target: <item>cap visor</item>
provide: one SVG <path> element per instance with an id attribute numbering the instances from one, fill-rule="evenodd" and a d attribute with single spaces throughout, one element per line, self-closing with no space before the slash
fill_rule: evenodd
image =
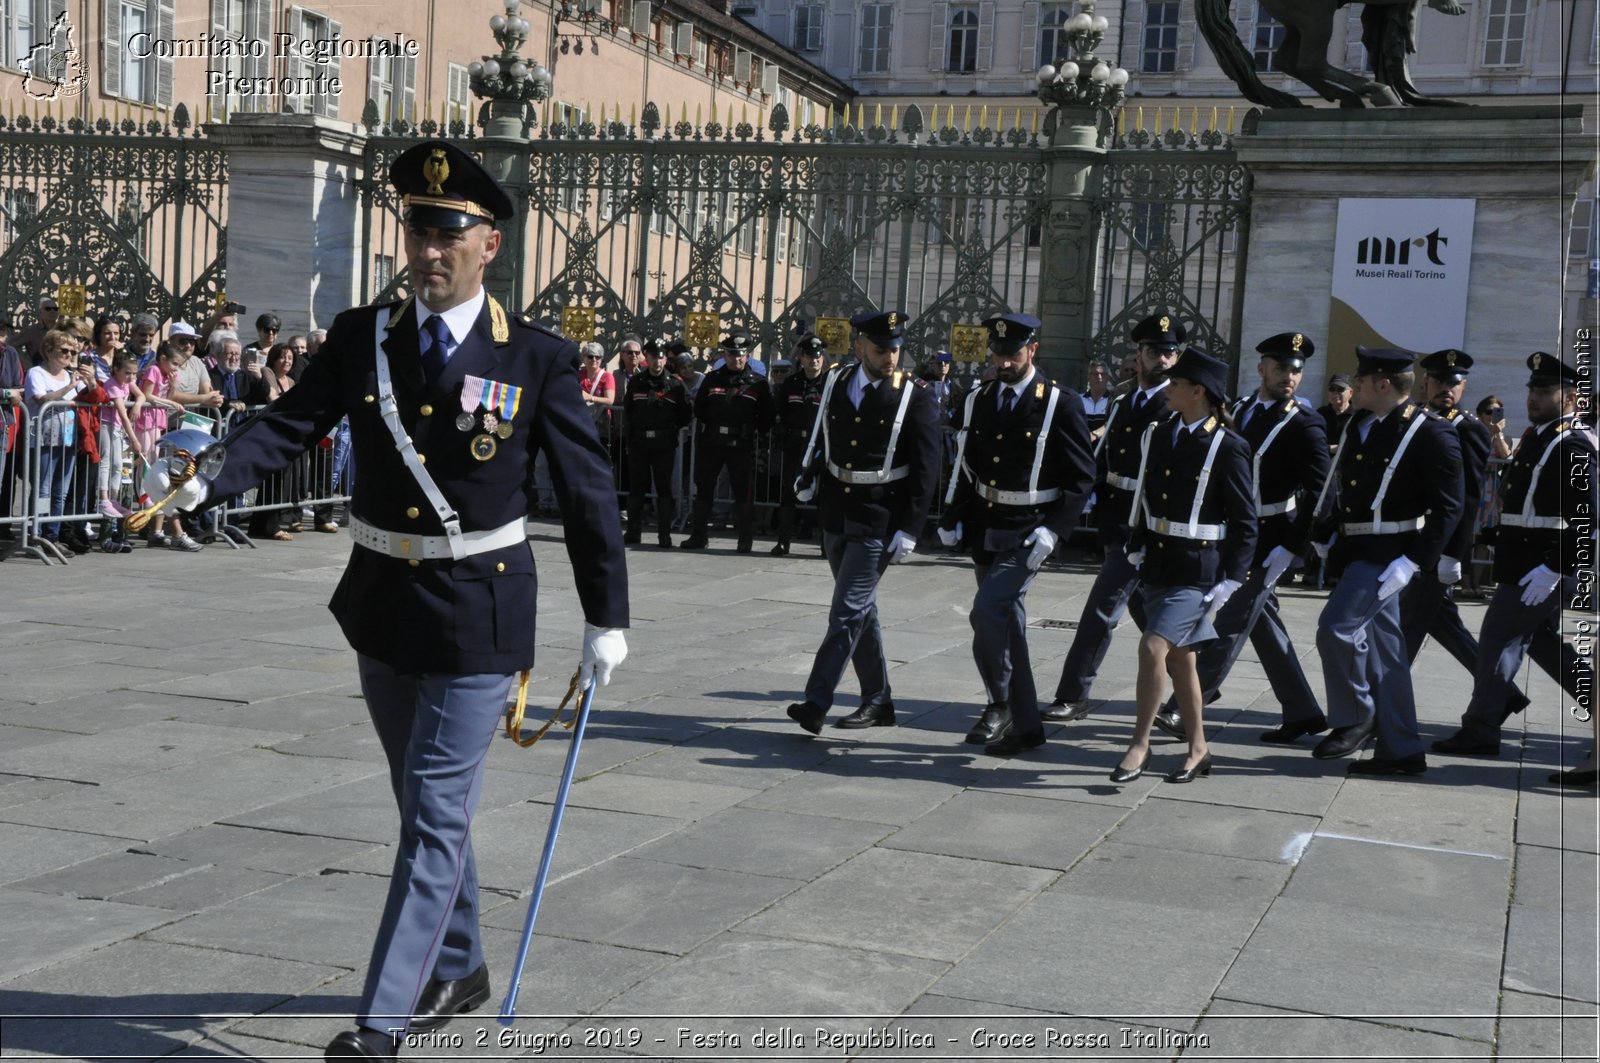
<path id="1" fill-rule="evenodd" d="M 462 230 L 487 220 L 468 213 L 435 206 L 413 206 L 407 211 L 406 220 L 408 224 L 429 228 L 456 230 Z"/>

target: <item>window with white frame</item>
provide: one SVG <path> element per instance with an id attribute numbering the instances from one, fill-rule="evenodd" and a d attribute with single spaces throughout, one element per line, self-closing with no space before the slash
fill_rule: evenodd
<path id="1" fill-rule="evenodd" d="M 890 42 L 893 6 L 887 3 L 868 3 L 860 7 L 861 29 L 858 72 L 865 74 L 888 73 L 890 64 Z"/>
<path id="2" fill-rule="evenodd" d="M 1486 16 L 1482 60 L 1482 65 L 1489 67 L 1517 67 L 1523 65 L 1528 21 L 1528 0 L 1487 0 L 1485 6 Z"/>
<path id="3" fill-rule="evenodd" d="M 448 123 L 462 122 L 470 127 L 474 120 L 476 110 L 470 84 L 470 77 L 466 66 L 451 61 L 448 65 L 448 87 L 446 119 Z"/>
<path id="4" fill-rule="evenodd" d="M 794 11 L 794 26 L 793 47 L 795 51 L 810 52 L 822 51 L 823 45 L 824 7 L 820 4 L 799 4 Z"/>
<path id="5" fill-rule="evenodd" d="M 975 73 L 977 68 L 979 16 L 975 5 L 952 5 L 947 37 L 946 62 L 945 71 L 955 73 Z"/>
<path id="6" fill-rule="evenodd" d="M 1038 65 L 1055 64 L 1068 57 L 1068 43 L 1065 26 L 1071 15 L 1071 3 L 1049 3 L 1042 6 L 1040 12 L 1038 52 Z"/>
<path id="7" fill-rule="evenodd" d="M 1594 198 L 1579 198 L 1574 204 L 1568 253 L 1570 257 L 1583 259 L 1600 257 L 1600 234 L 1596 230 L 1597 206 L 1600 206 Z"/>
<path id="8" fill-rule="evenodd" d="M 1176 71 L 1179 3 L 1175 0 L 1147 0 L 1145 7 L 1145 19 L 1140 70 L 1147 73 L 1171 73 Z"/>
<path id="9" fill-rule="evenodd" d="M 48 0 L 3 0 L 0 5 L 0 65 L 13 68 L 22 68 L 32 60 L 34 46 L 52 43 L 46 39 L 50 32 L 53 17 Z M 45 77 L 46 72 L 41 65 L 36 72 Z"/>
<path id="10" fill-rule="evenodd" d="M 284 109 L 296 113 L 338 118 L 339 113 L 339 98 L 326 90 L 332 80 L 341 77 L 341 60 L 332 44 L 340 38 L 343 24 L 320 13 L 297 6 L 289 6 L 287 13 L 287 30 L 297 43 L 288 58 L 286 71 L 290 81 L 284 96 Z M 326 61 L 318 62 L 309 57 L 314 54 L 329 55 Z"/>
<path id="11" fill-rule="evenodd" d="M 417 121 L 415 94 L 417 59 L 399 52 L 393 38 L 376 37 L 371 41 L 373 53 L 369 62 L 368 85 L 368 99 L 376 103 L 380 122 L 392 122 L 396 120 Z"/>
<path id="12" fill-rule="evenodd" d="M 104 31 L 102 42 L 100 74 L 104 93 L 122 99 L 159 106 L 171 106 L 173 74 L 173 58 L 156 56 L 151 48 L 128 48 L 125 43 L 136 35 L 147 35 L 150 40 L 170 40 L 175 24 L 174 0 L 103 0 L 101 9 Z M 34 22 L 35 34 L 49 31 L 40 29 L 40 23 Z"/>
<path id="13" fill-rule="evenodd" d="M 1278 72 L 1277 59 L 1277 50 L 1284 42 L 1287 30 L 1285 26 L 1264 9 L 1258 0 L 1255 6 L 1255 16 L 1252 49 L 1256 67 L 1259 72 Z"/>

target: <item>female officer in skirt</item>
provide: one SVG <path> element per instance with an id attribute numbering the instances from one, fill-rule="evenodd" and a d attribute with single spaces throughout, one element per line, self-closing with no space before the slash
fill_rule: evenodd
<path id="1" fill-rule="evenodd" d="M 1138 567 L 1147 618 L 1139 648 L 1139 670 L 1136 683 L 1137 721 L 1132 742 L 1110 780 L 1121 783 L 1140 777 L 1149 763 L 1151 726 L 1166 692 L 1162 672 L 1170 676 L 1190 746 L 1183 764 L 1166 776 L 1168 782 L 1185 783 L 1210 773 L 1211 761 L 1201 720 L 1203 697 L 1195 659 L 1198 645 L 1217 636 L 1213 624 L 1219 610 L 1246 579 L 1257 531 L 1251 488 L 1250 447 L 1227 423 L 1225 408 L 1226 363 L 1189 346 L 1169 372 L 1168 404 L 1171 414 L 1146 428 L 1132 514 L 1128 559 Z"/>

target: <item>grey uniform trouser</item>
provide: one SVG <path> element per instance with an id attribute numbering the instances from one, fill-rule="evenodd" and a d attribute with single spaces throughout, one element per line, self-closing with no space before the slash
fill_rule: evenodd
<path id="1" fill-rule="evenodd" d="M 1384 566 L 1368 561 L 1352 561 L 1331 594 L 1318 622 L 1317 646 L 1323 662 L 1328 722 L 1335 728 L 1374 723 L 1378 758 L 1398 759 L 1424 752 L 1417 723 L 1413 688 L 1401 624 L 1399 594 L 1380 600 L 1377 595 Z"/>
<path id="2" fill-rule="evenodd" d="M 1056 700 L 1069 703 L 1087 698 L 1110 646 L 1114 630 L 1126 609 L 1131 609 L 1136 623 L 1143 628 L 1143 604 L 1137 593 L 1138 571 L 1127 559 L 1122 547 L 1112 544 L 1106 547 L 1105 559 L 1090 591 L 1081 614 L 1077 631 L 1063 665 L 1062 674 L 1055 693 Z"/>
<path id="3" fill-rule="evenodd" d="M 978 588 L 969 617 L 974 630 L 973 655 L 990 704 L 1006 705 L 1011 710 L 1014 734 L 1027 734 L 1042 729 L 1037 692 L 1029 658 L 1026 631 L 1025 596 L 1037 572 L 1026 565 L 1031 546 L 1004 551 L 974 565 Z"/>
<path id="4" fill-rule="evenodd" d="M 1510 711 L 1506 703 L 1519 692 L 1515 680 L 1525 658 L 1529 656 L 1574 699 L 1593 711 L 1594 677 L 1591 662 L 1560 636 L 1559 625 L 1562 603 L 1571 599 L 1577 586 L 1573 577 L 1564 577 L 1561 585 L 1538 606 L 1525 606 L 1521 599 L 1524 588 L 1512 582 L 1500 582 L 1491 600 L 1480 632 L 1472 695 L 1462 719 L 1462 730 L 1470 736 L 1488 740 L 1496 739 Z"/>
<path id="5" fill-rule="evenodd" d="M 877 586 L 889 562 L 887 542 L 881 539 L 851 539 L 825 532 L 822 545 L 835 580 L 834 595 L 830 606 L 827 631 L 819 647 L 805 689 L 806 700 L 825 709 L 830 708 L 847 664 L 853 663 L 860 686 L 862 705 L 886 704 L 891 698 L 876 604 Z"/>
<path id="6" fill-rule="evenodd" d="M 1440 582 L 1436 571 L 1420 573 L 1401 593 L 1402 623 L 1407 644 L 1408 658 L 1414 662 L 1426 638 L 1430 636 L 1469 672 L 1475 671 L 1479 646 L 1462 620 L 1451 590 Z"/>

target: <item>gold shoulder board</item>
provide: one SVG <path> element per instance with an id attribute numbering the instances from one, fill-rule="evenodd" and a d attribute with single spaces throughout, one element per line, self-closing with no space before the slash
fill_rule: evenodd
<path id="1" fill-rule="evenodd" d="M 1216 418 L 1213 416 L 1208 418 L 1203 427 L 1204 430 L 1208 432 L 1214 431 L 1218 423 Z"/>
<path id="2" fill-rule="evenodd" d="M 1045 397 L 1046 389 L 1045 382 L 1041 381 L 1036 384 L 1035 395 L 1036 400 L 1041 400 Z"/>

